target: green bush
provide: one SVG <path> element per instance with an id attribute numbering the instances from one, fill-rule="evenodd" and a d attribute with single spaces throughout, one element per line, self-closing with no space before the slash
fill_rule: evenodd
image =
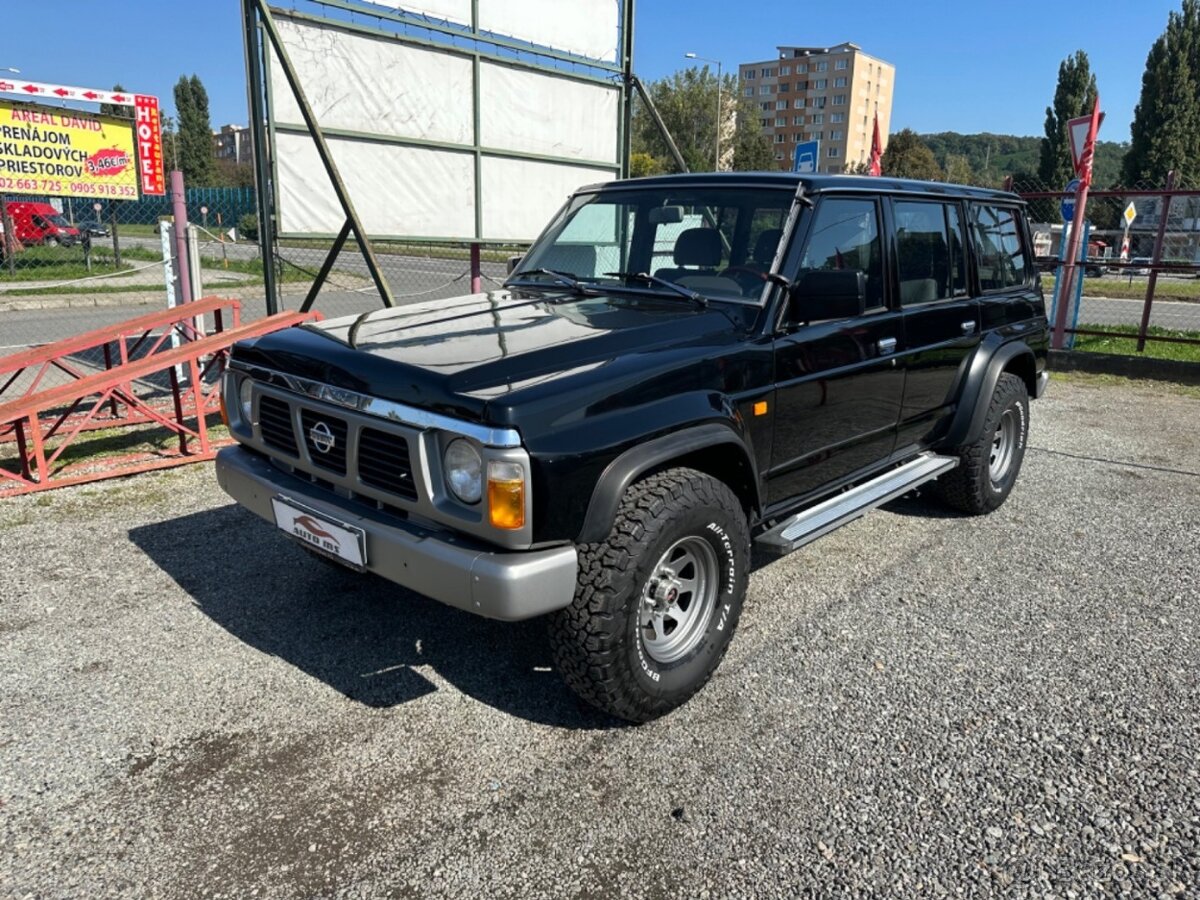
<path id="1" fill-rule="evenodd" d="M 253 214 L 245 214 L 238 219 L 237 230 L 239 239 L 255 241 L 258 239 L 258 227 L 257 216 Z"/>

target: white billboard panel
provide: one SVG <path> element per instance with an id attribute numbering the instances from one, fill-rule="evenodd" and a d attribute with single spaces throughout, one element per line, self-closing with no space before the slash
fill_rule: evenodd
<path id="1" fill-rule="evenodd" d="M 620 88 L 578 81 L 484 61 L 480 71 L 480 110 L 481 144 L 485 147 L 617 164 L 619 160 L 616 123 L 619 115 Z"/>
<path id="2" fill-rule="evenodd" d="M 367 234 L 461 238 L 474 234 L 474 161 L 472 153 L 332 138 L 327 139 L 332 155 Z M 340 230 L 346 219 L 310 135 L 276 132 L 279 185 L 278 210 L 281 233 L 335 234 Z"/>
<path id="3" fill-rule="evenodd" d="M 478 0 L 479 30 L 600 61 L 616 62 L 619 34 L 620 0 Z M 471 22 L 471 0 L 366 0 L 372 4 L 469 26 Z"/>
<path id="4" fill-rule="evenodd" d="M 277 26 L 285 48 L 299 75 L 314 115 L 323 128 L 335 128 L 381 135 L 470 144 L 473 136 L 472 95 L 472 62 L 468 57 L 399 43 L 386 37 L 354 34 L 301 21 L 279 18 Z M 273 58 L 270 63 L 273 119 L 278 123 L 303 126 L 302 114 L 280 66 Z"/>
<path id="5" fill-rule="evenodd" d="M 513 158 L 485 157 L 482 161 L 481 196 L 483 207 L 483 238 L 490 240 L 528 241 L 538 236 L 554 213 L 580 186 L 610 180 L 617 175 L 592 168 L 582 168 L 568 165 Z"/>
<path id="6" fill-rule="evenodd" d="M 479 26 L 481 30 L 517 38 L 534 44 L 557 49 L 592 59 L 614 62 L 617 57 L 619 22 L 619 0 L 479 0 Z"/>

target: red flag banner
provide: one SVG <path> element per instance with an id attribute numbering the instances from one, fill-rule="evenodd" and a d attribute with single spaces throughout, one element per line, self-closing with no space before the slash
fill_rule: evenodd
<path id="1" fill-rule="evenodd" d="M 870 156 L 868 175 L 879 177 L 882 173 L 882 168 L 881 164 L 882 156 L 882 143 L 877 113 L 874 119 L 874 128 Z"/>

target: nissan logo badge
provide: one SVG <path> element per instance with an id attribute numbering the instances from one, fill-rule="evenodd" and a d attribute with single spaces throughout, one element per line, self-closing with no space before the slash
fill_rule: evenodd
<path id="1" fill-rule="evenodd" d="M 323 422 L 319 422 L 309 430 L 309 438 L 313 446 L 318 452 L 327 453 L 334 449 L 336 443 L 336 439 L 328 426 Z"/>

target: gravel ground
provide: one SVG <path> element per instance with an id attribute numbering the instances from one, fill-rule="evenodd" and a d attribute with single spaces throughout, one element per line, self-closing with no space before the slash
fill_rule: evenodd
<path id="1" fill-rule="evenodd" d="M 645 727 L 623 727 L 580 707 L 551 671 L 541 623 L 487 623 L 373 581 L 329 569 L 226 501 L 205 466 L 3 502 L 0 513 L 0 895 L 24 897 L 556 896 L 737 897 L 970 895 L 1200 897 L 1200 398 L 1135 385 L 1101 386 L 1059 380 L 1034 408 L 1031 451 L 1009 504 L 985 519 L 955 518 L 920 497 L 902 500 L 754 574 L 742 627 L 718 676 L 688 707 Z"/>

